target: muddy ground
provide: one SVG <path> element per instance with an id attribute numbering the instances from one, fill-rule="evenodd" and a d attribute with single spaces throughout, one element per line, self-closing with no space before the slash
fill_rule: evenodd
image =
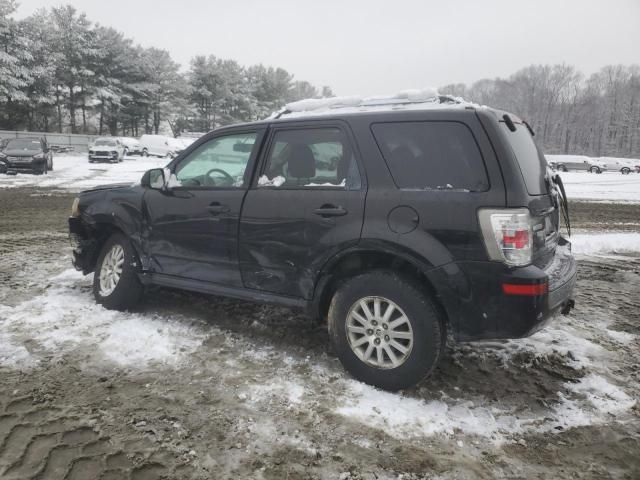
<path id="1" fill-rule="evenodd" d="M 325 329 L 311 326 L 298 311 L 160 289 L 150 293 L 137 314 L 110 314 L 105 322 L 150 321 L 191 332 L 197 341 L 178 348 L 178 362 L 113 362 L 96 345 L 103 337 L 81 329 L 96 316 L 107 315 L 91 305 L 90 282 L 68 274 L 71 256 L 65 226 L 73 195 L 44 190 L 17 189 L 0 191 L 0 307 L 0 323 L 25 350 L 24 362 L 0 365 L 0 478 L 85 479 L 197 479 L 222 478 L 308 479 L 321 478 L 362 479 L 404 478 L 483 479 L 640 478 L 640 407 L 628 403 L 640 394 L 640 258 L 628 254 L 581 258 L 574 313 L 555 320 L 565 329 L 531 343 L 495 342 L 450 346 L 433 377 L 403 394 L 382 394 L 350 380 L 329 348 Z M 599 203 L 573 203 L 573 228 L 584 231 L 639 231 L 640 206 Z M 66 299 L 67 311 L 60 314 L 61 330 L 76 328 L 80 333 L 62 343 L 46 343 L 57 327 L 46 323 L 30 323 L 29 315 L 42 316 L 58 292 Z M 394 410 L 384 411 L 385 405 L 398 401 L 397 413 L 441 405 L 446 410 L 440 417 L 453 426 L 430 431 L 428 419 L 395 423 Z M 593 399 L 588 390 L 571 388 L 595 374 L 616 387 L 612 394 Z M 563 345 L 562 332 L 571 332 L 571 342 L 584 338 L 588 345 L 582 354 Z M 456 423 L 457 411 L 489 414 L 466 424 Z M 350 416 L 343 407 L 357 397 L 356 408 L 374 410 Z M 362 400 L 369 394 L 376 396 L 371 406 Z M 487 434 L 491 421 L 499 425 Z M 581 419 L 588 413 L 596 420 Z"/>

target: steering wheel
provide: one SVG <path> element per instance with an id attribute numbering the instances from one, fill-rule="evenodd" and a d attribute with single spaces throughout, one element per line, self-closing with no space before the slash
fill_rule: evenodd
<path id="1" fill-rule="evenodd" d="M 215 181 L 211 176 L 211 174 L 215 172 L 220 173 L 222 174 L 225 179 L 229 182 L 229 185 L 233 185 L 234 181 L 235 181 L 233 177 L 223 170 L 216 168 L 210 170 L 205 174 L 205 178 L 208 178 L 213 181 L 214 185 L 218 185 Z"/>

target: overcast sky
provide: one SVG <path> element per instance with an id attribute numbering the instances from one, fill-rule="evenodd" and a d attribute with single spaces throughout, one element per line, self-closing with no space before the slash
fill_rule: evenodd
<path id="1" fill-rule="evenodd" d="M 533 63 L 570 63 L 589 74 L 608 64 L 640 64 L 640 0 L 437 0 L 230 0 L 226 1 L 204 0 L 20 0 L 19 16 L 24 17 L 39 8 L 69 3 L 88 14 L 89 20 L 117 28 L 143 46 L 154 46 L 168 50 L 176 61 L 186 66 L 193 55 L 208 54 L 234 59 L 244 65 L 261 63 L 285 68 L 296 76 L 318 86 L 330 85 L 338 95 L 391 93 L 403 89 L 462 82 L 469 83 L 481 78 L 504 76 Z"/>

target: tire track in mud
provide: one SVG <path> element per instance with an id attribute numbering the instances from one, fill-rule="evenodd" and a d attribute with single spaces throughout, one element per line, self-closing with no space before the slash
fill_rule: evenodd
<path id="1" fill-rule="evenodd" d="M 35 401 L 31 396 L 12 397 L 5 394 L 0 396 L 0 478 L 11 480 L 23 479 L 44 480 L 124 479 L 141 480 L 164 478 L 200 478 L 183 462 L 176 461 L 175 455 L 141 436 L 137 438 L 131 436 L 123 439 L 109 435 L 102 430 L 95 418 L 88 417 L 84 414 L 75 414 L 74 409 Z"/>

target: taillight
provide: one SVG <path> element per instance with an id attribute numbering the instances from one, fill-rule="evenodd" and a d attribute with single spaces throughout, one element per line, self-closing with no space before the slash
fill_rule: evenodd
<path id="1" fill-rule="evenodd" d="M 500 261 L 512 266 L 522 266 L 531 263 L 533 246 L 532 217 L 527 209 L 520 208 L 518 209 L 483 209 L 479 211 L 479 220 L 488 254 L 491 260 Z"/>

